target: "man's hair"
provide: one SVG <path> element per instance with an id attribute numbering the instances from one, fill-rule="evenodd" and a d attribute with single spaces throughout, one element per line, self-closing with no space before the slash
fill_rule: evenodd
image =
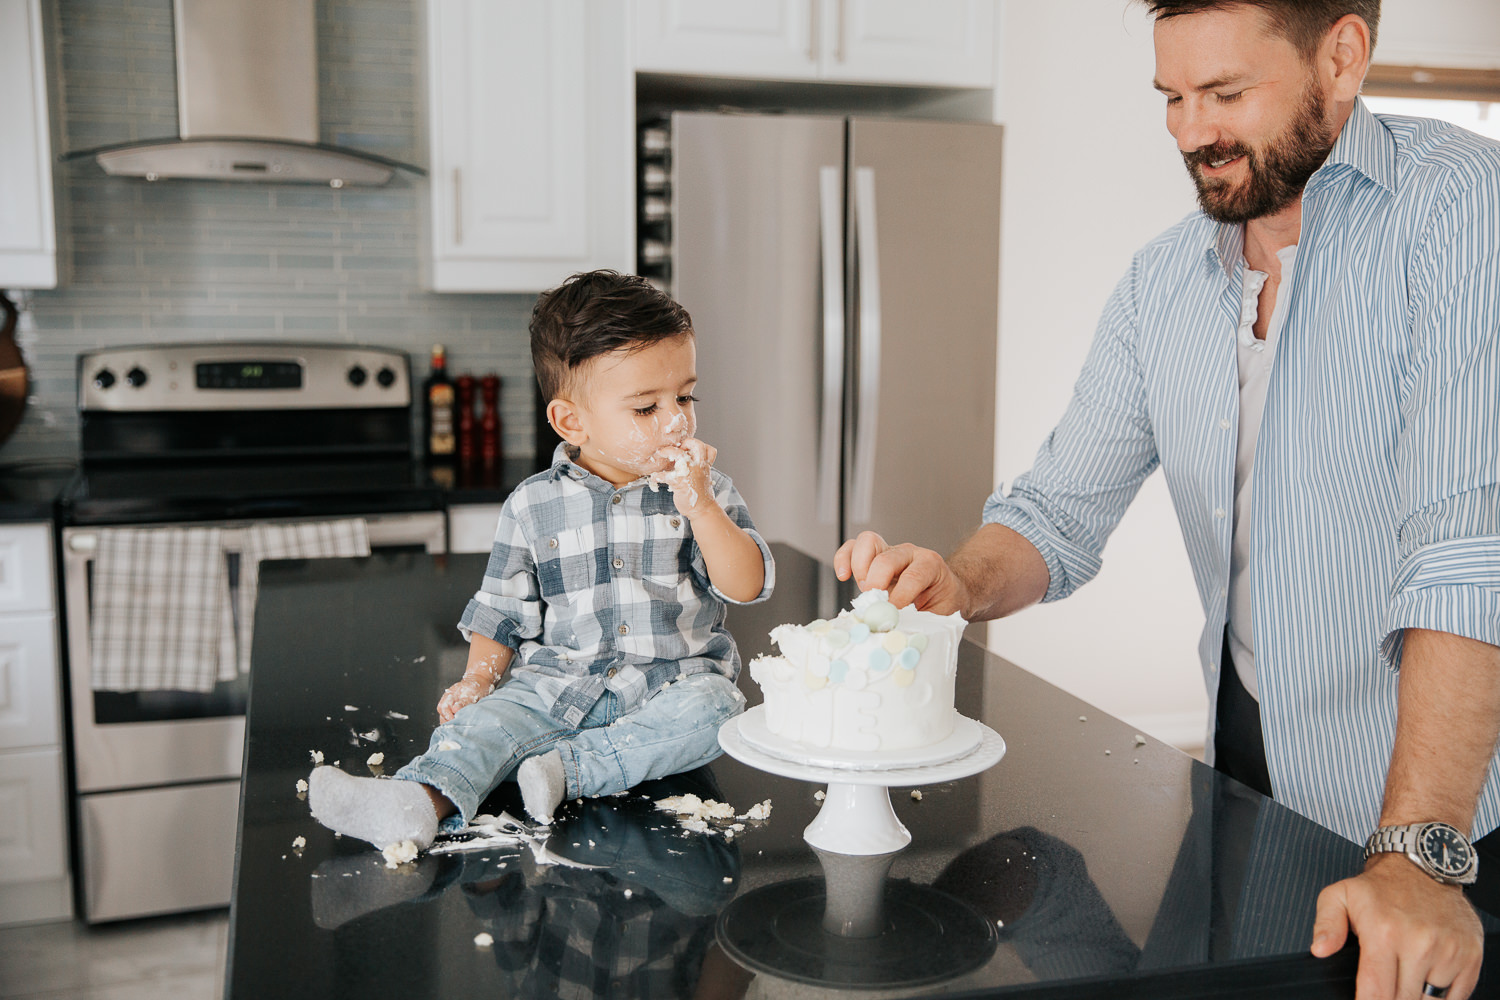
<path id="1" fill-rule="evenodd" d="M 1351 14 L 1359 15 L 1369 27 L 1371 50 L 1375 43 L 1380 15 L 1380 0 L 1140 0 L 1157 21 L 1184 15 L 1246 6 L 1260 9 L 1265 15 L 1271 28 L 1292 43 L 1304 59 L 1312 59 L 1328 31 L 1342 17 Z"/>
<path id="2" fill-rule="evenodd" d="M 556 399 L 568 385 L 577 368 L 590 359 L 621 349 L 639 349 L 661 340 L 692 333 L 691 319 L 685 308 L 641 277 L 604 269 L 572 275 L 560 285 L 539 295 L 529 325 L 533 363 L 544 400 Z"/>

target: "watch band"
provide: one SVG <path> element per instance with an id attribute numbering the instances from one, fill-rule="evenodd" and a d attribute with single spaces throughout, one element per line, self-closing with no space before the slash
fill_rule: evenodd
<path id="1" fill-rule="evenodd" d="M 1477 857 L 1469 840 L 1455 828 L 1446 823 L 1432 821 L 1403 825 L 1380 827 L 1366 841 L 1364 855 L 1366 859 L 1377 853 L 1402 853 L 1429 876 L 1442 883 L 1462 885 L 1472 884 L 1477 878 Z"/>

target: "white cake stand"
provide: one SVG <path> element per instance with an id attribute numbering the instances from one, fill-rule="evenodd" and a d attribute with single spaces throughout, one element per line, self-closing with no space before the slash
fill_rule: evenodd
<path id="1" fill-rule="evenodd" d="M 930 751 L 920 765 L 881 762 L 878 755 L 852 753 L 842 762 L 837 751 L 810 751 L 789 742 L 766 737 L 763 706 L 757 706 L 723 724 L 719 731 L 719 743 L 729 755 L 751 767 L 781 776 L 827 784 L 826 798 L 818 815 L 803 833 L 806 841 L 815 848 L 839 855 L 879 855 L 901 850 L 911 842 L 911 835 L 892 809 L 888 788 L 938 783 L 968 777 L 988 769 L 1002 758 L 1007 748 L 1002 737 L 984 724 L 963 717 L 947 745 L 954 748 L 948 759 L 934 759 Z"/>

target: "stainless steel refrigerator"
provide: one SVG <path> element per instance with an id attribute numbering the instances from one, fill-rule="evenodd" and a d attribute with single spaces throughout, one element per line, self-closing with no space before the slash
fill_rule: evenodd
<path id="1" fill-rule="evenodd" d="M 718 448 L 717 465 L 734 479 L 764 535 L 829 560 L 841 540 L 865 529 L 947 552 L 976 527 L 992 483 L 997 339 L 1001 128 L 986 124 L 685 112 L 671 115 L 668 165 L 670 289 L 691 314 L 698 335 L 699 437 Z"/>

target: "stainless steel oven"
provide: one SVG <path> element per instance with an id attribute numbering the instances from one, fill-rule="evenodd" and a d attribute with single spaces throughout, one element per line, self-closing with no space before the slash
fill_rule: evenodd
<path id="1" fill-rule="evenodd" d="M 111 349 L 82 355 L 78 370 L 82 450 L 79 473 L 63 497 L 61 536 L 79 913 L 90 922 L 225 905 L 231 886 L 248 680 L 242 672 L 187 691 L 152 683 L 136 689 L 99 684 L 91 644 L 96 606 L 95 562 L 106 533 L 123 528 L 212 528 L 229 598 L 237 609 L 247 541 L 258 527 L 357 521 L 371 551 L 392 548 L 446 549 L 443 495 L 411 456 L 411 385 L 408 358 L 400 351 L 339 345 L 213 343 Z"/>

